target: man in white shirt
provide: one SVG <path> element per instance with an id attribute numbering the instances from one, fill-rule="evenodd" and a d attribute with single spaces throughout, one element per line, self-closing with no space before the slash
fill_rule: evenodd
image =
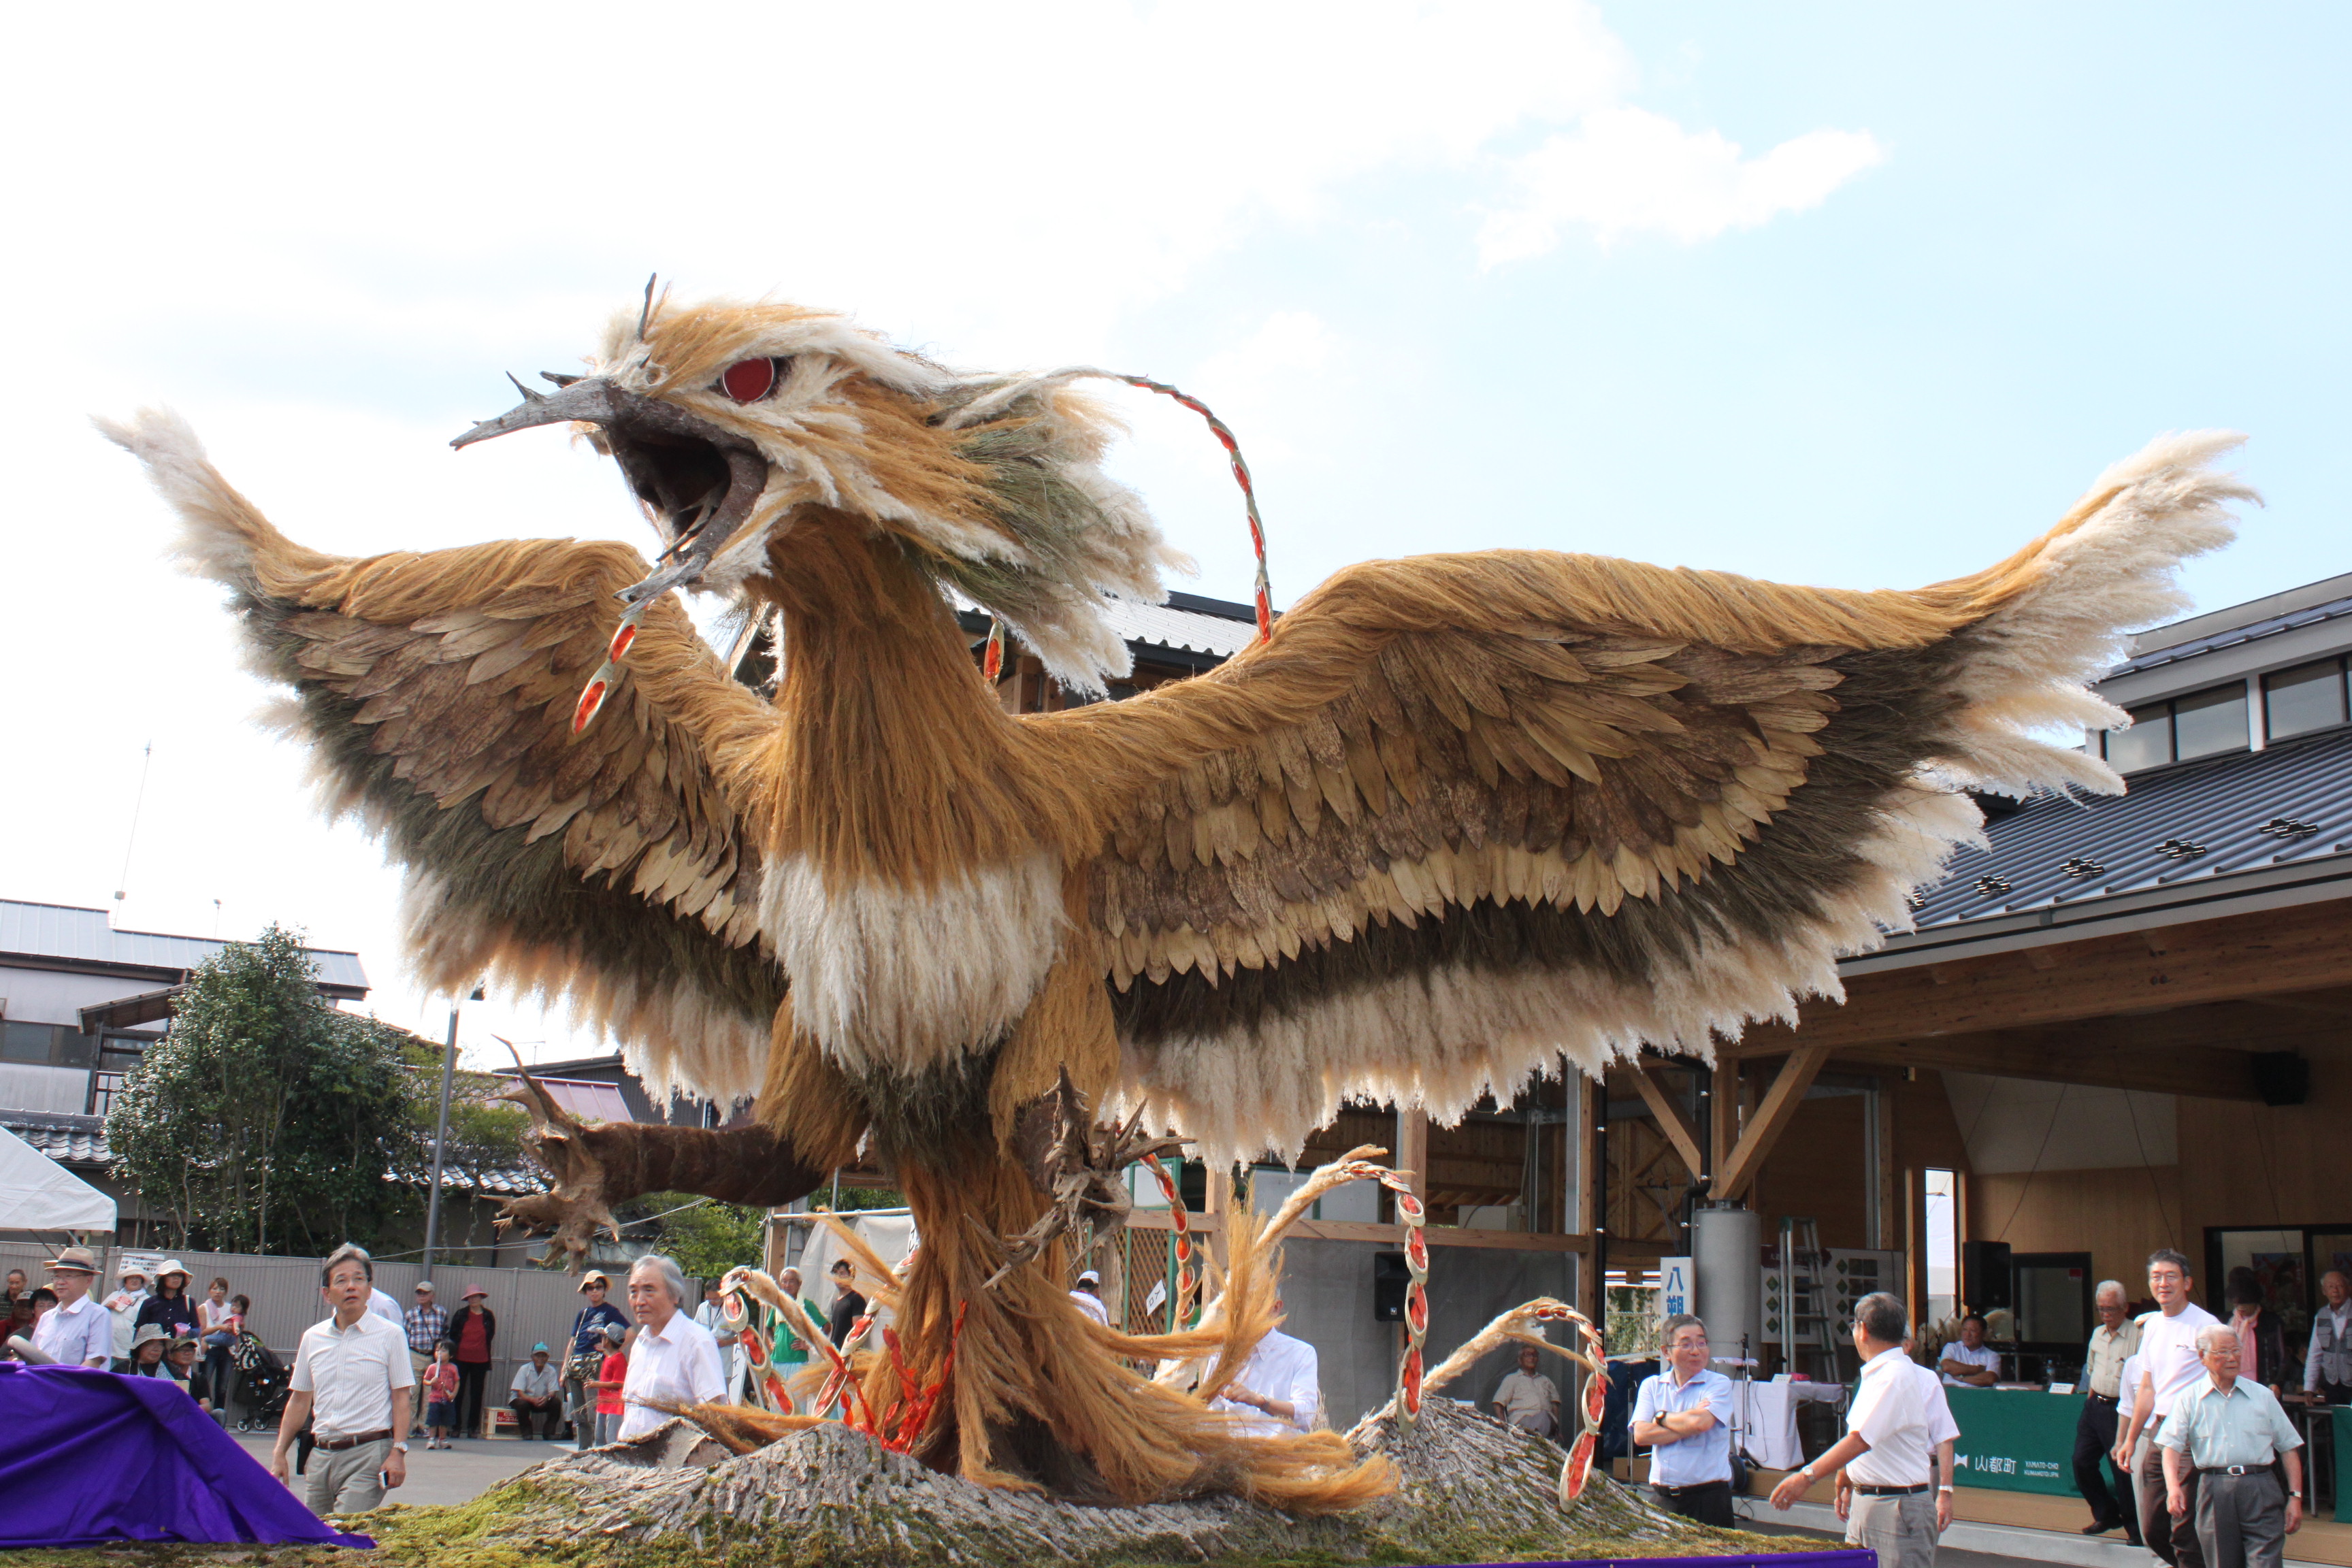
<path id="1" fill-rule="evenodd" d="M 2206 1374 L 2196 1340 L 2200 1330 L 2216 1324 L 2215 1317 L 2190 1300 L 2191 1276 L 2186 1256 L 2167 1247 L 2151 1254 L 2148 1263 L 2148 1287 L 2160 1310 L 2141 1317 L 2140 1371 L 2130 1414 L 2124 1421 L 2114 1456 L 2119 1465 L 2132 1465 L 2137 1450 L 2143 1542 L 2161 1560 L 2174 1568 L 2207 1568 L 2194 1529 L 2196 1475 L 2189 1476 L 2187 1517 L 2177 1519 L 2168 1510 L 2156 1424 L 2171 1413 L 2178 1396 Z"/>
<path id="2" fill-rule="evenodd" d="M 1636 1392 L 1630 1422 L 1633 1443 L 1652 1448 L 1648 1482 L 1661 1508 L 1713 1527 L 1737 1527 L 1731 1496 L 1730 1431 L 1735 1394 L 1731 1380 L 1708 1367 L 1710 1345 L 1702 1320 L 1688 1314 L 1668 1316 L 1661 1329 L 1666 1367 L 1643 1381 Z"/>
<path id="3" fill-rule="evenodd" d="M 671 1417 L 668 1410 L 658 1408 L 726 1399 L 725 1373 L 715 1337 L 683 1309 L 690 1298 L 682 1272 L 673 1259 L 650 1253 L 635 1260 L 627 1278 L 628 1308 L 641 1327 L 630 1350 L 623 1390 L 625 1412 L 615 1440 L 624 1441 L 651 1431 Z"/>
<path id="4" fill-rule="evenodd" d="M 534 1344 L 530 1359 L 519 1366 L 510 1384 L 510 1408 L 516 1418 L 519 1436 L 525 1441 L 541 1436 L 553 1441 L 562 1425 L 562 1371 L 551 1363 L 549 1348 L 544 1342 Z"/>
<path id="5" fill-rule="evenodd" d="M 1969 1313 L 1961 1321 L 1959 1342 L 1945 1346 L 1939 1357 L 1939 1368 L 1945 1386 L 1990 1387 L 1998 1382 L 2000 1354 L 1985 1343 L 1987 1322 L 1981 1314 Z"/>
<path id="6" fill-rule="evenodd" d="M 32 1337 L 35 1347 L 58 1363 L 108 1369 L 113 1361 L 116 1317 L 89 1293 L 99 1278 L 94 1256 L 85 1247 L 69 1247 L 47 1262 L 51 1286 L 58 1298 L 58 1306 L 42 1315 Z"/>
<path id="7" fill-rule="evenodd" d="M 1557 1384 L 1540 1371 L 1539 1352 L 1532 1345 L 1520 1344 L 1517 1368 L 1499 1381 L 1489 1405 L 1496 1415 L 1507 1425 L 1548 1439 L 1559 1434 L 1558 1414 L 1561 1397 Z"/>
<path id="8" fill-rule="evenodd" d="M 321 1268 L 322 1295 L 333 1314 L 303 1332 L 289 1383 L 291 1396 L 279 1423 L 271 1471 L 291 1488 L 289 1449 L 308 1421 L 315 1445 L 308 1468 L 308 1504 L 314 1513 L 346 1515 L 376 1508 L 387 1488 L 398 1488 L 405 1479 L 406 1432 L 415 1381 L 404 1333 L 399 1326 L 369 1310 L 373 1262 L 367 1251 L 346 1243 L 329 1256 Z"/>
<path id="9" fill-rule="evenodd" d="M 1235 1421 L 1234 1429 L 1250 1436 L 1279 1436 L 1316 1430 L 1320 1425 L 1319 1356 L 1312 1345 L 1276 1330 L 1270 1331 L 1212 1407 L 1228 1412 L 1255 1411 L 1257 1415 Z"/>
<path id="10" fill-rule="evenodd" d="M 404 1339 L 405 1331 L 404 1317 L 396 1301 L 388 1293 L 371 1288 L 365 1308 L 369 1313 L 403 1330 Z"/>
<path id="11" fill-rule="evenodd" d="M 2352 1405 L 2352 1280 L 2343 1271 L 2332 1270 L 2323 1275 L 2320 1283 L 2325 1303 L 2314 1316 L 2305 1370 L 2304 1388 L 2331 1405 Z"/>
<path id="12" fill-rule="evenodd" d="M 1071 1300 L 1080 1311 L 1098 1324 L 1108 1327 L 1108 1309 L 1100 1297 L 1101 1276 L 1097 1271 L 1089 1268 L 1080 1272 L 1074 1288 L 1068 1293 Z"/>
<path id="13" fill-rule="evenodd" d="M 1927 1377 L 1902 1350 L 1909 1328 L 1903 1302 L 1884 1292 L 1867 1296 L 1855 1305 L 1852 1337 L 1864 1364 L 1849 1412 L 1847 1435 L 1821 1458 L 1784 1478 L 1770 1497 L 1772 1507 L 1784 1510 L 1809 1491 L 1823 1473 L 1849 1470 L 1854 1494 L 1847 1520 L 1846 1542 L 1875 1551 L 1880 1568 L 1931 1568 L 1938 1532 L 1939 1498 L 1950 1495 L 1935 1479 L 1937 1450 L 1941 1446 Z"/>

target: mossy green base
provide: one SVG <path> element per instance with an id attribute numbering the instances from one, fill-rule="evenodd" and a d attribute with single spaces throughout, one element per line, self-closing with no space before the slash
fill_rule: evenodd
<path id="1" fill-rule="evenodd" d="M 1445 1402 L 1433 1402 L 1418 1429 L 1400 1434 L 1383 1415 L 1366 1419 L 1349 1437 L 1360 1452 L 1385 1452 L 1397 1467 L 1401 1485 L 1390 1498 L 1344 1515 L 1301 1519 L 1229 1496 L 1135 1508 L 1092 1508 L 985 1489 L 932 1472 L 842 1427 L 819 1427 L 718 1465 L 677 1464 L 694 1435 L 649 1437 L 632 1449 L 562 1455 L 458 1507 L 385 1507 L 347 1523 L 380 1542 L 372 1562 L 434 1568 L 1336 1568 L 1780 1552 L 1818 1548 L 1817 1541 L 1708 1530 L 1658 1512 L 1633 1492 L 1597 1475 L 1576 1504 L 1557 1502 L 1559 1448 Z M 178 1548 L 26 1554 L 26 1562 L 81 1563 L 261 1561 L 357 1565 L 352 1554 L 317 1547 L 275 1551 Z"/>

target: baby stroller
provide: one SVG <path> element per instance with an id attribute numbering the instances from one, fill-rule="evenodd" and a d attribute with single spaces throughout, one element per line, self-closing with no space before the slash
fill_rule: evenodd
<path id="1" fill-rule="evenodd" d="M 257 1336 L 249 1331 L 241 1333 L 232 1352 L 236 1394 L 242 1409 L 235 1424 L 239 1433 L 273 1429 L 289 1399 L 290 1372 Z"/>

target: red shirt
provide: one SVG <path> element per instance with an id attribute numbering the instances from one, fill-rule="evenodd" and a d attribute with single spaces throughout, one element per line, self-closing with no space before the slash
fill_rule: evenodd
<path id="1" fill-rule="evenodd" d="M 598 1382 L 614 1384 L 610 1389 L 598 1389 L 596 1410 L 598 1415 L 622 1415 L 625 1411 L 623 1391 L 619 1384 L 625 1380 L 627 1368 L 627 1357 L 616 1352 L 607 1353 L 601 1364 Z"/>
<path id="2" fill-rule="evenodd" d="M 454 1402 L 459 1380 L 457 1369 L 452 1363 L 436 1363 L 427 1366 L 422 1376 L 428 1401 Z"/>
<path id="3" fill-rule="evenodd" d="M 490 1360 L 486 1322 L 478 1310 L 467 1315 L 456 1350 L 456 1359 L 460 1362 L 486 1363 Z"/>

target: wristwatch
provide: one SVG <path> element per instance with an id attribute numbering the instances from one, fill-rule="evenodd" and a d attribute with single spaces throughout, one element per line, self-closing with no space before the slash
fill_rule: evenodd
<path id="1" fill-rule="evenodd" d="M 400 1439 L 394 1442 L 391 1446 L 393 1450 L 404 1453 L 409 1451 L 409 1445 L 405 1439 Z"/>

